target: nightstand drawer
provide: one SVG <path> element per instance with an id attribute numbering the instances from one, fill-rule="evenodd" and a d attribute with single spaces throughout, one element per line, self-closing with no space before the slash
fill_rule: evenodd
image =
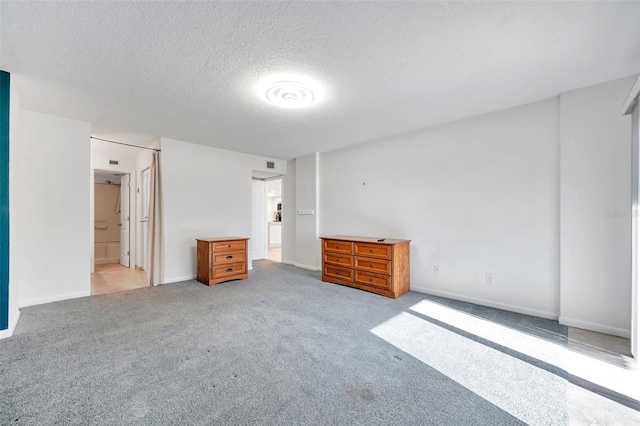
<path id="1" fill-rule="evenodd" d="M 228 241 L 230 242 L 225 242 L 213 244 L 212 247 L 213 252 L 217 254 L 217 253 L 231 251 L 242 250 L 246 250 L 246 241 Z"/>
<path id="2" fill-rule="evenodd" d="M 219 278 L 232 275 L 241 274 L 246 271 L 246 265 L 245 261 L 240 263 L 228 264 L 219 266 L 215 265 L 212 268 L 213 278 Z"/>
<path id="3" fill-rule="evenodd" d="M 387 260 L 378 259 L 356 256 L 354 258 L 354 268 L 359 270 L 376 273 L 390 275 L 391 273 L 391 262 Z"/>
<path id="4" fill-rule="evenodd" d="M 217 265 L 231 263 L 243 262 L 246 261 L 246 255 L 244 250 L 239 250 L 241 251 L 237 251 L 222 253 L 217 252 L 217 253 L 212 254 L 213 265 Z"/>
<path id="5" fill-rule="evenodd" d="M 355 271 L 355 283 L 368 286 L 389 290 L 391 289 L 391 277 L 389 276 L 376 274 L 365 272 Z"/>
<path id="6" fill-rule="evenodd" d="M 386 259 L 391 259 L 391 254 L 392 246 L 384 244 L 374 244 L 355 242 L 354 245 L 354 255 L 358 255 L 362 256 L 379 258 Z"/>

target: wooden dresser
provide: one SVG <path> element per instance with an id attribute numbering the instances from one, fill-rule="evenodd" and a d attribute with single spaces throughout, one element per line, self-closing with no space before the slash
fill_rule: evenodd
<path id="1" fill-rule="evenodd" d="M 220 238 L 197 239 L 197 280 L 202 283 L 211 286 L 219 283 L 225 281 L 248 278 L 247 261 L 248 248 L 247 247 L 248 238 L 232 237 Z"/>
<path id="2" fill-rule="evenodd" d="M 396 298 L 409 291 L 410 283 L 410 240 L 388 239 L 381 241 L 377 238 L 342 236 L 322 237 L 322 281 L 346 285 L 369 291 L 392 298 Z"/>

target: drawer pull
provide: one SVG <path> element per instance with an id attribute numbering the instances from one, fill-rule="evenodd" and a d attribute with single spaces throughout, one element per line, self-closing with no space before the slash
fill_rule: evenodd
<path id="1" fill-rule="evenodd" d="M 372 268 L 372 264 L 369 264 L 369 267 Z"/>
<path id="2" fill-rule="evenodd" d="M 228 245 L 229 249 L 231 246 L 232 245 Z"/>
<path id="3" fill-rule="evenodd" d="M 336 246 L 336 249 L 339 249 L 339 246 Z"/>
<path id="4" fill-rule="evenodd" d="M 373 282 L 373 279 L 371 278 L 368 279 L 370 280 L 368 281 Z"/>
<path id="5" fill-rule="evenodd" d="M 230 255 L 225 258 L 227 259 L 232 259 L 233 257 L 234 256 Z"/>
<path id="6" fill-rule="evenodd" d="M 233 268 L 228 268 L 227 267 L 226 272 L 232 272 L 233 270 Z"/>
<path id="7" fill-rule="evenodd" d="M 372 251 L 373 250 L 369 249 L 369 252 L 372 253 Z"/>

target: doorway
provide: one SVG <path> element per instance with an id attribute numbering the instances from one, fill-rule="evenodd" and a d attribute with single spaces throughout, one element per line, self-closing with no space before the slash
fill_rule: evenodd
<path id="1" fill-rule="evenodd" d="M 282 233 L 283 219 L 283 184 L 282 175 L 255 172 L 252 181 L 252 227 L 250 243 L 251 260 L 267 259 L 272 261 L 281 262 Z"/>
<path id="2" fill-rule="evenodd" d="M 282 177 L 278 177 L 266 181 L 267 237 L 267 259 L 272 261 L 281 262 L 282 230 Z"/>
<path id="3" fill-rule="evenodd" d="M 266 210 L 266 184 L 264 180 L 260 179 L 252 179 L 252 227 L 250 243 L 251 259 L 252 261 L 266 258 L 266 225 L 267 221 Z"/>
<path id="4" fill-rule="evenodd" d="M 146 275 L 140 268 L 136 268 L 132 250 L 135 245 L 136 226 L 133 220 L 136 202 L 133 180 L 131 174 L 106 170 L 94 169 L 94 203 L 93 207 L 94 217 L 93 229 L 94 237 L 94 272 L 91 276 L 91 295 L 104 294 L 144 287 L 146 286 Z"/>

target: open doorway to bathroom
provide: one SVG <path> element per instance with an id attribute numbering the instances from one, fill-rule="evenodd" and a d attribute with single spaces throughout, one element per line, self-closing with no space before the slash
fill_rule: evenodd
<path id="1" fill-rule="evenodd" d="M 91 277 L 92 295 L 103 294 L 138 288 L 146 286 L 146 274 L 139 268 L 132 267 L 132 241 L 135 245 L 135 222 L 131 220 L 133 216 L 131 211 L 135 209 L 135 198 L 132 194 L 131 174 L 95 169 L 94 175 L 94 272 Z"/>
<path id="2" fill-rule="evenodd" d="M 266 197 L 267 219 L 267 259 L 281 263 L 282 228 L 282 176 L 266 180 Z"/>
<path id="3" fill-rule="evenodd" d="M 149 171 L 153 156 L 153 148 L 136 145 L 91 137 L 91 162 L 92 166 L 91 181 L 91 294 L 96 295 L 134 289 L 149 286 L 146 271 L 146 239 L 149 192 Z"/>

